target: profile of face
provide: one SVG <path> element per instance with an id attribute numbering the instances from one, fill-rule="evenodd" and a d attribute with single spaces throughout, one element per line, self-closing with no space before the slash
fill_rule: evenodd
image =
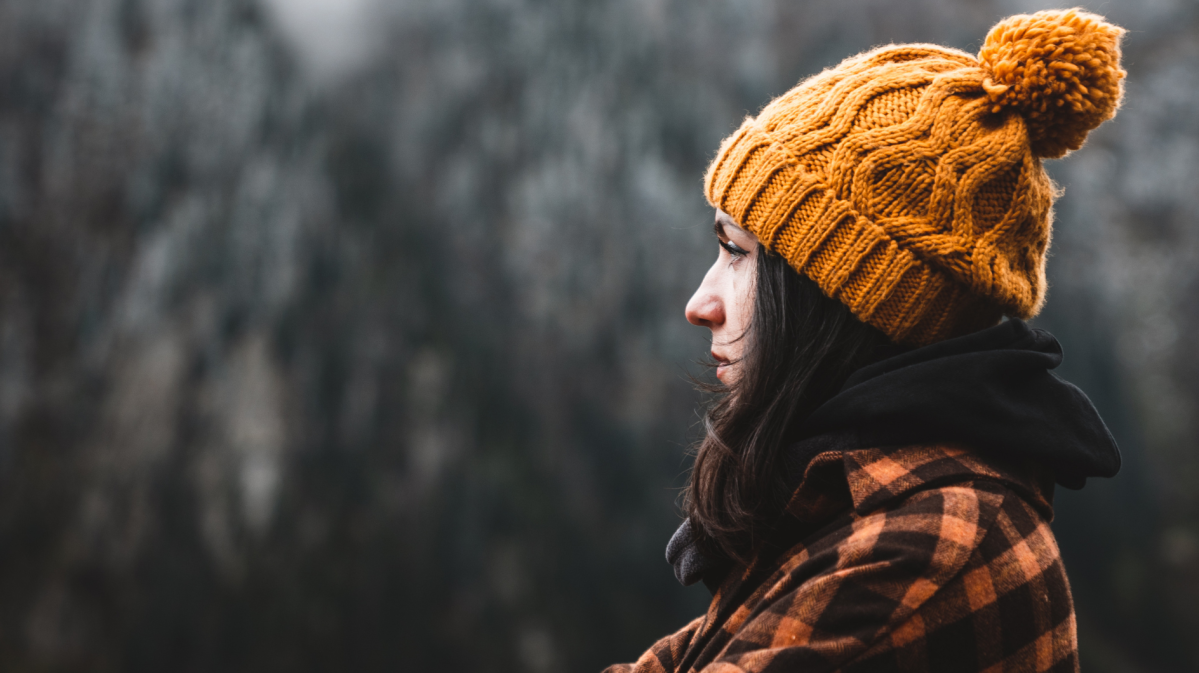
<path id="1" fill-rule="evenodd" d="M 714 227 L 719 246 L 718 256 L 694 294 L 686 305 L 686 318 L 693 324 L 711 329 L 711 356 L 718 364 L 716 375 L 726 386 L 735 380 L 738 363 L 743 355 L 745 342 L 744 335 L 752 317 L 755 294 L 757 257 L 761 248 L 756 236 L 740 227 L 729 214 L 717 210 Z"/>

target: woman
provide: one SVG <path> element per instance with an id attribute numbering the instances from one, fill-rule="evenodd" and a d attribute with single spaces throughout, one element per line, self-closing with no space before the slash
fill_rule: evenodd
<path id="1" fill-rule="evenodd" d="M 1089 131 L 1113 116 L 1122 95 L 1119 43 L 1123 30 L 1085 12 L 1071 9 L 1011 17 L 992 29 L 978 57 L 931 45 L 890 45 L 848 60 L 778 97 L 724 142 L 706 177 L 706 193 L 716 212 L 719 257 L 686 308 L 689 321 L 710 328 L 721 398 L 709 411 L 687 493 L 687 518 L 666 550 L 681 583 L 705 582 L 714 594 L 708 613 L 655 645 L 634 664 L 612 666 L 610 672 L 890 670 L 1076 670 L 1079 662 L 1070 589 L 1051 530 L 1053 485 L 1081 488 L 1088 476 L 1113 476 L 1120 466 L 1116 444 L 1084 393 L 1050 373 L 1062 360 L 1055 338 L 1022 322 L 1042 307 L 1054 188 L 1040 162 L 1080 147 Z"/>

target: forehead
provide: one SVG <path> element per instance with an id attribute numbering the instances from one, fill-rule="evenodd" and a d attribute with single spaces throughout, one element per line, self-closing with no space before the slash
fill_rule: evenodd
<path id="1" fill-rule="evenodd" d="M 715 216 L 714 229 L 718 235 L 730 233 L 725 230 L 730 229 L 737 232 L 744 232 L 730 215 L 721 210 L 717 210 Z"/>

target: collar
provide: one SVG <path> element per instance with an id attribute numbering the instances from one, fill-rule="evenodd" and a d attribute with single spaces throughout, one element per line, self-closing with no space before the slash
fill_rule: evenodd
<path id="1" fill-rule="evenodd" d="M 1054 478 L 1052 471 L 1033 461 L 997 460 L 955 444 L 919 444 L 903 446 L 856 449 L 833 449 L 821 451 L 805 463 L 803 474 L 776 529 L 784 539 L 771 541 L 774 548 L 791 547 L 851 508 L 860 517 L 898 502 L 920 490 L 982 479 L 1000 482 L 1013 489 L 1050 521 L 1053 517 L 1052 501 Z M 734 565 L 729 560 L 702 551 L 697 544 L 689 518 L 677 530 L 667 547 L 666 560 L 673 565 L 676 578 L 687 587 L 702 580 L 713 593 Z"/>
<path id="2" fill-rule="evenodd" d="M 1050 521 L 1053 517 L 1052 498 L 1054 484 L 1052 472 L 1031 461 L 1003 461 L 988 457 L 954 444 L 933 444 L 890 448 L 872 448 L 843 452 L 841 457 L 849 493 L 855 510 L 861 516 L 900 500 L 917 491 L 953 483 L 986 479 L 1000 482 L 1015 490 Z"/>

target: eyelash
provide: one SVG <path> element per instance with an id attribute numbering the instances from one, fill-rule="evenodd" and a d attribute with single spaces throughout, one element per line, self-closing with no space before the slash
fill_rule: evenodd
<path id="1" fill-rule="evenodd" d="M 742 257 L 748 255 L 748 252 L 730 241 L 724 241 L 719 241 L 720 246 L 726 250 L 731 255 L 735 258 Z"/>

